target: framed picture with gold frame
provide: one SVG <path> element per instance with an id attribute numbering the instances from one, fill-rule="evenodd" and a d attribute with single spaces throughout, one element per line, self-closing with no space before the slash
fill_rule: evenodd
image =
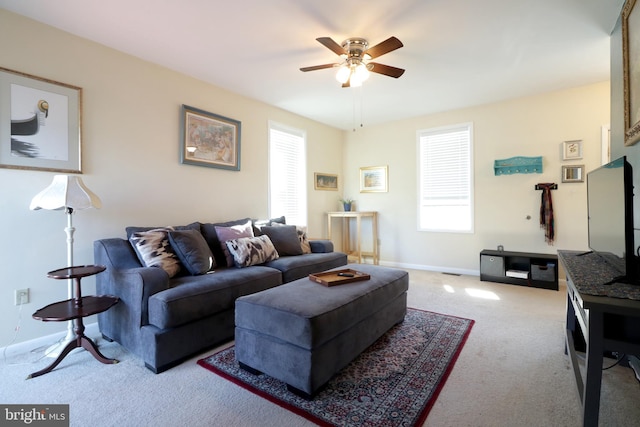
<path id="1" fill-rule="evenodd" d="M 315 172 L 314 175 L 314 190 L 319 190 L 338 191 L 338 175 L 332 174 L 321 173 Z"/>
<path id="2" fill-rule="evenodd" d="M 388 166 L 373 166 L 371 167 L 360 167 L 360 193 L 369 192 L 388 192 Z"/>
<path id="3" fill-rule="evenodd" d="M 624 131 L 624 144 L 627 146 L 635 144 L 640 138 L 640 10 L 636 10 L 635 6 L 636 0 L 627 0 L 624 5 L 622 12 L 622 28 L 623 62 L 624 98 L 624 118 L 625 122 Z"/>

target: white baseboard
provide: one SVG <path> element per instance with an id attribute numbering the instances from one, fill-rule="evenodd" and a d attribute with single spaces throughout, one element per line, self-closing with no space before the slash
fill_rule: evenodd
<path id="1" fill-rule="evenodd" d="M 8 358 L 16 355 L 28 353 L 37 349 L 43 348 L 43 352 L 47 348 L 65 337 L 67 333 L 67 330 L 60 332 L 13 344 L 4 347 L 0 347 L 0 355 L 4 355 Z M 93 339 L 100 336 L 100 333 L 97 321 L 86 325 L 84 334 Z"/>
<path id="2" fill-rule="evenodd" d="M 475 270 L 455 268 L 436 266 L 423 265 L 419 264 L 398 263 L 394 262 L 380 261 L 380 265 L 391 267 L 430 271 L 446 273 L 455 274 L 476 276 L 480 276 L 479 270 Z"/>

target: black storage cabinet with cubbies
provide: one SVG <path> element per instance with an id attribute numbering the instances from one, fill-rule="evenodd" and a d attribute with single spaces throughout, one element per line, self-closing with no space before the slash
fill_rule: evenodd
<path id="1" fill-rule="evenodd" d="M 530 253 L 495 250 L 484 250 L 480 252 L 480 280 L 547 289 L 554 290 L 558 290 L 558 262 L 557 255 L 549 254 Z"/>

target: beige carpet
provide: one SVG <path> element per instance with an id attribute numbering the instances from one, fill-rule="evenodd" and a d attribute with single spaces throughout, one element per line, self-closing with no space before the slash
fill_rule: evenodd
<path id="1" fill-rule="evenodd" d="M 527 288 L 479 281 L 477 277 L 457 276 L 410 270 L 409 306 L 473 319 L 476 323 L 453 370 L 424 425 L 432 427 L 451 426 L 580 426 L 579 400 L 574 380 L 564 348 L 565 295 L 562 286 L 560 292 Z M 27 375 L 47 365 L 51 359 L 40 359 L 44 347 L 27 354 L 13 355 L 10 350 L 7 360 L 0 359 L 0 403 L 70 403 L 71 426 L 261 426 L 307 426 L 311 423 L 197 366 L 196 361 L 214 351 L 208 350 L 175 368 L 158 375 L 152 373 L 117 344 L 99 340 L 101 351 L 108 357 L 116 357 L 122 361 L 116 365 L 102 365 L 84 351 L 69 355 L 52 373 L 26 381 Z M 634 426 L 640 419 L 640 386 L 631 369 L 618 366 L 604 372 L 600 426 Z"/>

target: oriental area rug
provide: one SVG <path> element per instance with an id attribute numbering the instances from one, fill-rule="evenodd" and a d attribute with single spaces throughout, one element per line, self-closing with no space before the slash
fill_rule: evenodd
<path id="1" fill-rule="evenodd" d="M 419 426 L 424 422 L 458 357 L 472 328 L 473 320 L 409 308 L 404 322 L 392 328 L 346 367 L 336 374 L 312 400 L 306 400 L 288 391 L 285 384 L 264 374 L 254 375 L 241 369 L 236 361 L 233 346 L 198 361 L 199 365 L 321 426 Z"/>

